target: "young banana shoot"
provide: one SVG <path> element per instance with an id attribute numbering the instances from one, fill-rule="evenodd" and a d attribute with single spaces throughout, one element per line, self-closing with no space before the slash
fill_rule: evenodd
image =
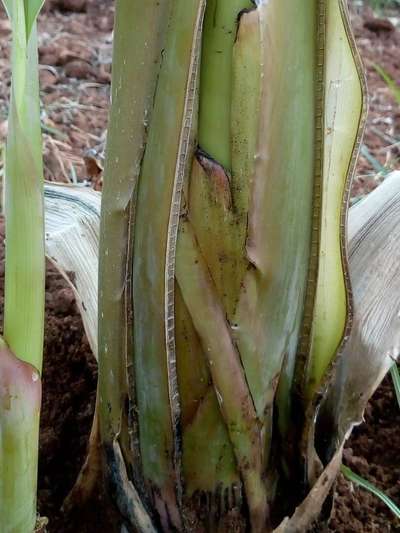
<path id="1" fill-rule="evenodd" d="M 43 0 L 3 0 L 12 28 L 12 81 L 6 153 L 6 183 L 5 208 L 6 230 L 4 327 L 4 338 L 0 352 L 0 530 L 5 533 L 32 531 L 36 521 L 36 491 L 40 402 L 41 393 L 40 376 L 42 365 L 44 319 L 45 260 L 44 251 L 43 180 L 39 100 L 36 19 Z"/>

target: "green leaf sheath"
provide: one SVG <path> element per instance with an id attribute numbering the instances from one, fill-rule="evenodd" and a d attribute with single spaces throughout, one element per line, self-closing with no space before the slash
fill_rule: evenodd
<path id="1" fill-rule="evenodd" d="M 135 384 L 132 375 L 133 364 L 132 357 L 133 345 L 131 263 L 133 227 L 138 181 L 149 128 L 153 115 L 153 101 L 162 59 L 162 51 L 165 47 L 166 25 L 170 11 L 170 3 L 151 0 L 145 3 L 128 0 L 117 0 L 113 58 L 112 101 L 107 141 L 107 154 L 102 201 L 100 247 L 99 291 L 99 361 L 100 429 L 103 441 L 108 449 L 112 449 L 114 440 L 118 439 L 123 448 L 130 448 L 124 455 L 132 465 L 133 476 L 135 480 L 141 479 L 140 455 L 135 416 Z M 137 483 L 138 490 L 143 491 L 143 483 Z"/>
<path id="2" fill-rule="evenodd" d="M 230 140 L 231 118 L 232 78 L 232 49 L 236 36 L 238 15 L 242 10 L 254 7 L 251 0 L 208 0 L 204 25 L 200 93 L 199 126 L 199 143 L 202 148 L 227 169 L 231 169 L 231 149 Z"/>
<path id="3" fill-rule="evenodd" d="M 259 28 L 260 86 L 254 93 L 259 95 L 260 103 L 255 103 L 251 113 L 258 116 L 255 139 L 240 132 L 235 135 L 237 155 L 236 176 L 249 172 L 249 206 L 246 251 L 249 265 L 242 282 L 234 319 L 235 337 L 258 415 L 263 424 L 264 443 L 267 455 L 271 441 L 273 402 L 283 363 L 288 362 L 290 373 L 294 363 L 303 312 L 311 239 L 312 204 L 315 164 L 315 73 L 317 8 L 315 2 L 283 0 L 264 3 L 255 11 L 242 15 L 237 43 L 237 69 L 244 69 L 249 52 L 246 41 L 255 39 L 253 28 Z M 287 402 L 291 381 L 289 376 L 284 398 Z M 254 150 L 253 162 L 249 155 Z"/>
<path id="4" fill-rule="evenodd" d="M 300 353 L 298 366 L 303 377 L 308 368 L 319 367 L 319 383 L 342 338 L 347 316 L 347 288 L 345 284 L 345 252 L 344 231 L 348 178 L 359 121 L 361 98 L 360 84 L 343 21 L 343 2 L 317 0 L 306 5 L 302 2 L 264 2 L 255 10 L 242 13 L 234 43 L 231 67 L 230 154 L 229 173 L 210 149 L 198 152 L 194 161 L 189 187 L 187 211 L 199 247 L 209 269 L 232 330 L 232 337 L 237 344 L 257 413 L 264 427 L 263 433 L 266 461 L 272 438 L 272 408 L 279 380 L 278 404 L 281 429 L 286 431 L 290 413 L 290 397 L 296 357 Z M 338 133 L 346 138 L 347 151 L 330 146 L 331 122 L 347 121 L 353 126 Z M 336 105 L 334 80 L 342 76 L 349 96 L 345 113 Z M 204 93 L 200 94 L 200 148 L 207 146 L 202 140 L 202 118 Z M 347 81 L 346 61 L 357 74 Z M 207 10 L 203 46 L 203 61 L 209 18 Z M 339 56 L 334 51 L 335 38 L 341 43 L 342 50 Z M 344 162 L 336 159 L 341 151 L 346 155 Z M 331 245 L 334 253 L 326 254 Z"/>
<path id="5" fill-rule="evenodd" d="M 363 117 L 363 79 L 354 56 L 354 44 L 349 38 L 348 22 L 345 3 L 337 0 L 326 0 L 326 11 L 325 64 L 324 71 L 325 80 L 324 113 L 324 140 L 322 176 L 320 237 L 318 277 L 310 345 L 311 349 L 307 372 L 306 396 L 310 397 L 319 388 L 328 367 L 335 355 L 345 334 L 350 302 L 347 273 L 346 233 L 348 193 L 354 169 L 355 158 L 358 152 L 360 123 Z"/>
<path id="6" fill-rule="evenodd" d="M 189 481 L 187 497 L 197 492 L 210 492 L 210 501 L 217 500 L 224 505 L 225 493 L 231 494 L 230 502 L 240 497 L 241 491 L 237 468 L 233 459 L 233 451 L 229 436 L 229 423 L 226 416 L 221 416 L 217 395 L 211 383 L 213 373 L 203 366 L 210 356 L 201 343 L 197 350 L 196 366 L 189 362 L 194 361 L 193 338 L 197 338 L 199 321 L 193 326 L 195 308 L 182 313 L 182 330 L 177 332 L 177 339 L 185 330 L 186 336 L 178 341 L 178 368 L 179 388 L 182 398 L 182 409 L 196 414 L 182 425 L 184 479 Z M 186 194 L 185 205 L 200 253 L 204 257 L 220 302 L 229 319 L 233 319 L 240 285 L 248 263 L 244 255 L 247 220 L 247 176 L 243 177 L 243 172 L 233 186 L 231 176 L 223 166 L 200 148 L 194 158 Z M 203 39 L 201 82 L 202 82 L 210 47 L 216 45 L 207 33 L 207 26 L 210 22 L 210 12 L 218 11 L 219 15 L 227 12 L 227 3 L 208 4 L 205 22 L 206 27 Z M 226 75 L 232 76 L 232 59 L 234 39 L 237 30 L 238 8 L 235 17 L 232 13 L 233 30 L 224 41 L 225 55 L 222 61 L 225 69 L 228 61 L 230 73 Z M 185 254 L 180 255 L 178 250 L 177 269 L 185 273 L 181 281 L 185 286 L 187 299 L 191 304 L 197 300 L 187 296 L 188 288 L 184 277 L 191 280 L 190 265 L 186 264 Z M 213 85 L 213 100 L 203 92 L 203 84 L 200 93 L 200 109 L 204 100 L 211 104 L 220 97 L 220 84 Z M 194 369 L 199 365 L 201 360 L 201 371 L 196 379 L 205 385 L 194 389 L 192 385 L 196 374 Z M 219 110 L 230 120 L 230 101 L 225 101 Z M 216 440 L 206 438 L 205 427 L 209 427 Z M 262 454 L 259 448 L 258 453 L 259 469 Z M 249 98 L 249 109 L 255 99 Z M 261 488 L 260 501 L 265 497 Z M 228 131 L 228 145 L 230 141 L 230 131 Z M 209 310 L 211 321 L 214 314 Z M 216 374 L 218 379 L 221 369 Z M 220 357 L 214 352 L 214 357 Z"/>
<path id="7" fill-rule="evenodd" d="M 182 297 L 181 291 L 178 284 L 175 291 L 176 299 L 176 312 L 177 366 L 182 416 L 182 445 L 183 449 L 182 466 L 187 499 L 191 499 L 194 494 L 204 494 L 213 495 L 220 486 L 222 495 L 235 485 L 240 494 L 240 482 L 229 436 L 219 408 L 217 398 L 211 380 L 206 358 L 203 351 L 201 341 Z"/>
<path id="8" fill-rule="evenodd" d="M 159 509 L 164 524 L 169 517 L 177 525 L 177 513 L 173 513 L 176 486 L 179 482 L 179 456 L 177 452 L 176 429 L 174 424 L 179 408 L 175 401 L 174 348 L 174 338 L 166 339 L 169 332 L 168 318 L 175 319 L 170 314 L 171 298 L 169 280 L 174 267 L 173 256 L 168 255 L 174 247 L 174 222 L 170 227 L 171 205 L 176 201 L 179 215 L 180 191 L 175 187 L 183 178 L 182 172 L 186 172 L 186 158 L 189 153 L 190 121 L 189 114 L 195 112 L 187 106 L 192 91 L 190 71 L 198 44 L 197 37 L 200 10 L 204 4 L 198 0 L 180 0 L 173 3 L 168 22 L 167 36 L 157 88 L 154 98 L 154 108 L 139 182 L 136 212 L 133 256 L 134 342 L 134 359 L 140 431 L 140 443 L 145 480 L 158 488 L 160 499 L 155 493 L 156 505 L 166 505 L 168 514 Z"/>
<path id="9" fill-rule="evenodd" d="M 177 251 L 177 265 L 176 276 L 186 305 L 191 316 L 209 365 L 212 380 L 220 409 L 227 427 L 239 470 L 245 487 L 254 530 L 258 532 L 266 520 L 266 493 L 262 478 L 262 452 L 260 427 L 237 350 L 234 344 L 224 310 L 219 301 L 212 279 L 198 247 L 190 222 L 182 220 Z"/>
<path id="10" fill-rule="evenodd" d="M 193 324 L 191 313 L 187 309 L 184 300 L 177 302 L 176 308 L 182 324 L 176 334 L 178 340 L 177 349 L 179 388 L 182 400 L 182 414 L 188 411 L 194 415 L 182 419 L 183 459 L 184 477 L 190 479 L 188 487 L 188 497 L 197 491 L 215 494 L 222 483 L 222 492 L 233 490 L 233 483 L 238 488 L 240 483 L 226 424 L 220 412 L 207 363 L 207 353 L 198 338 L 197 328 Z M 229 180 L 223 167 L 199 152 L 193 160 L 187 198 L 185 204 L 199 249 L 206 260 L 219 299 L 225 311 L 232 316 L 240 278 L 240 265 L 244 262 L 242 253 L 237 254 L 236 235 L 237 224 L 232 211 L 232 201 Z M 190 271 L 192 264 L 180 265 L 179 261 L 186 261 L 185 257 L 179 257 L 180 233 L 178 243 L 177 270 L 187 269 L 187 276 L 191 276 Z M 205 438 L 206 434 L 207 420 L 211 424 L 208 431 L 212 431 L 216 441 Z M 201 387 L 193 387 L 193 382 L 202 383 Z M 214 314 L 209 310 L 210 320 Z"/>
<path id="11" fill-rule="evenodd" d="M 261 93 L 263 77 L 263 62 L 261 40 L 261 28 L 258 12 L 244 13 L 239 20 L 239 25 L 233 51 L 232 80 L 231 129 L 232 170 L 230 178 L 232 198 L 232 207 L 235 214 L 236 224 L 236 231 L 231 232 L 235 234 L 237 251 L 242 257 L 242 265 L 239 278 L 243 279 L 244 267 L 247 268 L 247 261 L 243 259 L 247 233 L 247 227 L 251 188 L 253 184 L 256 156 L 258 148 L 258 130 L 261 108 Z M 236 284 L 233 290 L 237 290 Z"/>

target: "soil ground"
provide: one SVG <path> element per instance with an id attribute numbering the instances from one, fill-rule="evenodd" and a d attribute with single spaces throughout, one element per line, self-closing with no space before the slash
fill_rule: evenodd
<path id="1" fill-rule="evenodd" d="M 48 0 L 39 24 L 40 46 L 42 116 L 45 146 L 45 170 L 47 178 L 69 182 L 87 181 L 97 188 L 101 188 L 100 164 L 108 112 L 113 16 L 113 3 L 109 0 Z M 39 471 L 39 513 L 50 518 L 49 533 L 86 532 L 111 533 L 114 529 L 102 513 L 101 500 L 94 515 L 73 517 L 60 512 L 62 503 L 72 486 L 84 459 L 94 407 L 97 371 L 71 291 L 58 273 L 49 264 L 46 287 L 46 316 L 44 382 Z M 389 170 L 399 167 L 400 107 L 374 66 L 379 64 L 396 82 L 400 83 L 400 8 L 378 15 L 355 1 L 352 12 L 356 38 L 365 63 L 370 94 L 370 110 L 364 144 L 353 186 L 353 202 L 377 186 Z M 390 381 L 387 377 L 370 402 L 365 414 L 365 423 L 355 429 L 346 447 L 345 461 L 353 470 L 383 489 L 399 504 L 400 500 L 400 465 L 398 459 L 400 447 L 400 416 Z M 378 499 L 340 477 L 337 484 L 334 513 L 330 526 L 330 532 L 352 533 L 367 532 L 385 533 L 400 531 L 400 524 Z M 9 65 L 10 27 L 4 13 L 0 13 L 0 148 L 4 141 L 7 129 L 7 104 L 10 76 Z M 3 294 L 3 247 L 0 247 L 0 295 Z"/>

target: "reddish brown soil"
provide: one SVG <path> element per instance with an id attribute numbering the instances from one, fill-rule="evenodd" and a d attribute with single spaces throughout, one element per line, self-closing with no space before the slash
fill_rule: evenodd
<path id="1" fill-rule="evenodd" d="M 344 452 L 344 462 L 354 471 L 381 489 L 398 504 L 400 503 L 400 464 L 399 460 L 400 442 L 400 411 L 395 396 L 391 379 L 387 376 L 365 410 L 365 423 L 354 430 Z M 332 532 L 355 533 L 385 533 L 400 531 L 400 522 L 395 520 L 390 510 L 374 496 L 363 489 L 355 487 L 340 475 L 337 486 L 336 506 L 330 528 Z"/>
<path id="2" fill-rule="evenodd" d="M 51 0 L 41 18 L 39 26 L 43 122 L 45 126 L 45 169 L 47 178 L 68 181 L 95 181 L 83 158 L 88 148 L 102 148 L 106 126 L 109 92 L 113 3 L 109 0 Z M 102 513 L 103 505 L 101 499 L 91 513 L 84 512 L 77 516 L 65 515 L 60 510 L 63 500 L 73 485 L 84 457 L 93 414 L 97 371 L 71 291 L 58 273 L 49 265 L 46 288 L 46 318 L 45 361 L 43 379 L 44 389 L 40 449 L 39 480 L 39 507 L 41 514 L 50 518 L 48 532 L 53 533 L 112 533 L 114 529 Z M 368 126 L 364 142 L 371 154 L 384 168 L 379 177 L 365 157 L 360 158 L 352 193 L 355 199 L 374 188 L 388 169 L 399 168 L 399 145 L 393 146 L 400 138 L 400 110 L 388 88 L 375 71 L 374 63 L 381 65 L 396 81 L 400 82 L 400 31 L 386 23 L 375 22 L 372 11 L 354 9 L 354 23 L 357 40 L 366 65 L 371 98 Z M 386 379 L 369 404 L 365 416 L 366 422 L 354 430 L 345 452 L 345 462 L 354 470 L 381 488 L 396 501 L 400 503 L 400 471 L 398 457 L 400 448 L 399 415 L 390 380 Z M 365 532 L 387 533 L 400 530 L 400 524 L 379 500 L 340 477 L 337 484 L 336 505 L 329 531 L 340 533 Z M 9 24 L 0 11 L 0 146 L 6 135 L 7 98 L 9 89 Z M 4 264 L 2 245 L 0 251 L 0 310 L 2 306 Z M 389 14 L 400 18 L 400 9 Z"/>
<path id="3" fill-rule="evenodd" d="M 76 479 L 86 447 L 94 407 L 97 372 L 96 362 L 89 347 L 75 303 L 72 291 L 54 268 L 49 264 L 47 275 L 46 292 L 46 316 L 45 347 L 43 378 L 44 395 L 43 399 L 39 472 L 39 503 L 43 516 L 54 515 L 62 504 L 66 492 Z"/>
<path id="4" fill-rule="evenodd" d="M 399 23 L 400 15 L 400 8 L 388 10 L 384 13 L 376 14 L 369 8 L 358 8 L 353 5 L 361 2 L 353 2 L 352 7 L 352 21 L 357 44 L 365 66 L 369 96 L 369 110 L 366 130 L 364 140 L 364 147 L 376 161 L 380 169 L 373 166 L 364 155 L 360 156 L 352 190 L 353 202 L 361 196 L 375 188 L 389 171 L 400 168 L 400 107 L 393 94 L 376 70 L 376 66 L 380 67 L 400 86 L 400 27 Z M 398 25 L 393 25 L 387 17 Z"/>
<path id="5" fill-rule="evenodd" d="M 46 282 L 46 311 L 43 383 L 43 398 L 41 422 L 38 495 L 39 514 L 51 518 L 51 526 L 47 531 L 57 533 L 84 533 L 95 532 L 94 525 L 101 523 L 104 528 L 99 530 L 112 533 L 113 529 L 108 520 L 108 514 L 103 511 L 103 494 L 99 494 L 94 506 L 83 507 L 76 512 L 67 513 L 59 512 L 64 499 L 75 482 L 85 457 L 87 444 L 92 422 L 96 395 L 97 365 L 89 346 L 71 288 L 51 264 L 48 264 Z"/>
<path id="6" fill-rule="evenodd" d="M 112 46 L 113 4 L 110 0 L 46 0 L 45 9 L 39 20 L 39 51 L 42 117 L 44 145 L 45 177 L 50 180 L 69 182 L 69 181 L 92 181 L 84 163 L 84 156 L 88 149 L 102 149 L 104 141 L 108 110 Z M 10 25 L 0 5 L 0 146 L 4 141 L 7 130 L 7 106 L 10 81 Z M 81 11 L 61 10 L 56 6 L 78 5 L 78 1 L 85 8 Z"/>

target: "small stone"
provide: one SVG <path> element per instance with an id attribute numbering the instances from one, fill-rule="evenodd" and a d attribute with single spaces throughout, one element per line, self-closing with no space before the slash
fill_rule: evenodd
<path id="1" fill-rule="evenodd" d="M 391 32 L 395 30 L 395 29 L 392 23 L 388 19 L 374 18 L 368 18 L 364 23 L 364 27 L 369 30 L 376 33 L 383 32 Z"/>
<path id="2" fill-rule="evenodd" d="M 11 31 L 11 24 L 9 20 L 10 19 L 1 19 L 0 22 L 0 35 L 3 36 L 4 36 L 8 35 Z"/>
<path id="3" fill-rule="evenodd" d="M 54 307 L 56 312 L 64 314 L 71 313 L 73 309 L 75 302 L 75 298 L 73 292 L 70 288 L 63 288 L 58 291 L 55 298 Z"/>
<path id="4" fill-rule="evenodd" d="M 40 86 L 43 90 L 54 85 L 57 83 L 58 79 L 57 75 L 53 72 L 47 69 L 40 69 L 39 74 Z"/>
<path id="5" fill-rule="evenodd" d="M 67 77 L 75 78 L 80 79 L 87 79 L 93 77 L 93 70 L 90 64 L 84 61 L 80 60 L 74 60 L 67 63 L 65 67 L 65 73 Z"/>

